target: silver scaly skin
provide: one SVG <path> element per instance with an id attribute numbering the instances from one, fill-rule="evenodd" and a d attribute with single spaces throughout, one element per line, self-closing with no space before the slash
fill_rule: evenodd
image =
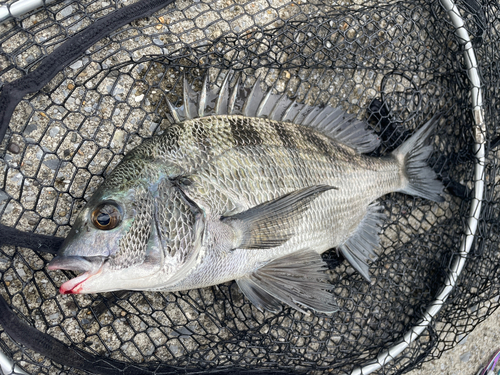
<path id="1" fill-rule="evenodd" d="M 150 138 L 127 154 L 82 210 L 57 257 L 49 265 L 49 269 L 72 269 L 86 272 L 61 286 L 61 293 L 92 293 L 119 290 L 152 290 L 173 291 L 204 287 L 235 280 L 243 292 L 258 308 L 276 311 L 285 303 L 301 311 L 305 308 L 334 313 L 336 307 L 319 253 L 337 247 L 344 256 L 365 278 L 369 280 L 369 263 L 376 258 L 374 250 L 379 243 L 378 232 L 384 218 L 374 200 L 388 193 L 398 191 L 441 202 L 442 185 L 425 162 L 433 147 L 424 145 L 437 120 L 433 118 L 390 155 L 377 158 L 362 155 L 378 147 L 379 140 L 364 124 L 337 108 L 308 106 L 261 90 L 259 81 L 250 89 L 242 87 L 238 80 L 232 91 L 228 89 L 228 74 L 220 91 L 208 91 L 206 81 L 199 96 L 184 82 L 184 105 L 179 109 L 168 103 L 175 122 L 163 135 Z"/>

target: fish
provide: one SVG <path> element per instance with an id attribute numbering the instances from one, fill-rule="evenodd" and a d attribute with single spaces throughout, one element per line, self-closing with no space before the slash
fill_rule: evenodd
<path id="1" fill-rule="evenodd" d="M 370 281 L 370 266 L 377 257 L 376 253 L 385 216 L 378 199 L 387 194 L 397 192 L 412 195 L 436 202 L 444 202 L 444 187 L 426 161 L 434 148 L 429 140 L 440 118 L 436 114 L 393 152 L 377 157 L 366 155 L 380 147 L 380 139 L 368 124 L 343 110 L 326 105 L 312 106 L 263 88 L 259 78 L 252 87 L 246 87 L 239 76 L 231 89 L 229 72 L 219 88 L 215 84 L 210 90 L 207 75 L 198 94 L 184 79 L 182 105 L 178 107 L 166 100 L 173 123 L 160 135 L 154 135 L 126 154 L 81 210 L 57 255 L 48 264 L 48 270 L 73 270 L 81 274 L 61 284 L 61 294 L 98 293 L 121 290 L 160 291 L 172 292 L 206 287 L 235 280 L 241 291 L 260 311 L 280 312 L 285 304 L 305 314 L 312 310 L 329 314 L 339 310 L 321 253 L 335 248 L 365 280 Z"/>

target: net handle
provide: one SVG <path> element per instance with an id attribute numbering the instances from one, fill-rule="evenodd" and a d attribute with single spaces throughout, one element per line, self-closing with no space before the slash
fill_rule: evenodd
<path id="1" fill-rule="evenodd" d="M 484 187 L 484 180 L 486 127 L 484 120 L 483 98 L 480 78 L 477 61 L 471 40 L 458 9 L 453 0 L 440 0 L 441 5 L 447 13 L 455 29 L 456 34 L 463 48 L 468 77 L 471 83 L 471 91 L 473 118 L 474 151 L 476 159 L 474 170 L 474 189 L 468 218 L 459 251 L 454 257 L 444 285 L 437 294 L 436 298 L 427 308 L 422 319 L 408 331 L 404 335 L 397 343 L 380 353 L 376 358 L 353 370 L 351 375 L 367 375 L 378 370 L 389 363 L 413 343 L 430 324 L 432 320 L 439 312 L 453 290 L 465 264 L 467 256 L 473 243 L 481 210 Z"/>

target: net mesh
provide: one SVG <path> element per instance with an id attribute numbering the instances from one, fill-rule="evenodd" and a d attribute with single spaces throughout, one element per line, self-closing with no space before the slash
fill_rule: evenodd
<path id="1" fill-rule="evenodd" d="M 181 104 L 183 76 L 199 91 L 206 73 L 211 84 L 220 86 L 229 69 L 241 72 L 247 86 L 260 77 L 265 85 L 313 105 L 340 106 L 361 119 L 368 119 L 383 141 L 377 155 L 393 150 L 435 113 L 443 113 L 430 163 L 447 187 L 446 202 L 438 204 L 400 194 L 389 194 L 381 200 L 388 218 L 384 224 L 379 259 L 371 266 L 372 282 L 368 283 L 332 250 L 326 254 L 340 312 L 330 315 L 314 313 L 308 316 L 286 307 L 281 313 L 259 312 L 239 291 L 234 282 L 203 289 L 172 293 L 127 292 L 90 295 L 59 295 L 58 286 L 75 275 L 68 271 L 48 271 L 46 267 L 53 255 L 0 242 L 0 294 L 22 321 L 103 362 L 133 364 L 128 373 L 222 372 L 238 370 L 325 373 L 349 373 L 399 340 L 405 332 L 417 323 L 442 286 L 460 246 L 471 206 L 475 162 L 470 89 L 462 48 L 446 13 L 438 1 L 383 1 L 182 0 L 156 11 L 152 16 L 136 19 L 101 39 L 35 93 L 24 96 L 15 109 L 0 149 L 0 224 L 29 233 L 65 237 L 82 206 L 127 151 L 171 124 L 165 99 Z M 499 306 L 499 213 L 498 140 L 499 94 L 500 8 L 493 2 L 469 0 L 457 3 L 474 46 L 480 70 L 486 113 L 487 162 L 484 176 L 485 194 L 477 233 L 465 267 L 451 296 L 423 334 L 389 365 L 382 367 L 380 374 L 401 374 L 449 349 Z M 71 36 L 93 25 L 94 21 L 132 3 L 109 0 L 59 1 L 0 25 L 0 80 L 5 84 L 24 76 Z M 78 365 L 68 366 L 19 344 L 0 327 L 0 349 L 29 374 L 86 374 Z"/>

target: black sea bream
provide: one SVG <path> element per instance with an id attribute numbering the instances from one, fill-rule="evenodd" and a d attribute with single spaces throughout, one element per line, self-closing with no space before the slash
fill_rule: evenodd
<path id="1" fill-rule="evenodd" d="M 443 186 L 425 162 L 433 147 L 425 144 L 437 120 L 432 118 L 407 141 L 392 153 L 382 157 L 362 155 L 377 148 L 379 140 L 367 125 L 338 108 L 309 106 L 295 102 L 287 97 L 263 92 L 259 81 L 249 90 L 238 83 L 229 91 L 228 74 L 220 90 L 208 91 L 206 81 L 198 96 L 184 81 L 184 104 L 178 109 L 168 102 L 175 123 L 161 135 L 153 136 L 128 153 L 91 198 L 79 215 L 57 257 L 50 262 L 49 269 L 67 269 L 85 272 L 61 285 L 60 293 L 93 293 L 120 290 L 176 291 L 204 287 L 235 280 L 246 297 L 260 309 L 276 311 L 285 303 L 300 311 L 308 308 L 324 312 L 334 312 L 337 308 L 320 253 L 336 247 L 356 270 L 369 280 L 369 264 L 376 256 L 374 250 L 379 244 L 379 231 L 384 218 L 376 199 L 390 192 L 401 192 L 440 202 Z"/>

